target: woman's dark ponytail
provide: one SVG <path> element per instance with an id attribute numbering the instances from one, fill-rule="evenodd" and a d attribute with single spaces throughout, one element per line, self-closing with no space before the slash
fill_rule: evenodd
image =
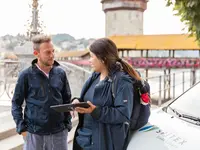
<path id="1" fill-rule="evenodd" d="M 126 72 L 131 76 L 137 80 L 142 80 L 139 74 L 138 73 L 129 63 L 122 59 L 117 60 L 120 62 L 122 66 L 124 71 Z"/>

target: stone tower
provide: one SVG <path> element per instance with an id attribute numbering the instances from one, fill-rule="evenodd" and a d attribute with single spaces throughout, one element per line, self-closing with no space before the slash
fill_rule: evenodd
<path id="1" fill-rule="evenodd" d="M 121 35 L 132 35 L 143 34 L 143 14 L 147 7 L 147 4 L 148 0 L 102 0 L 101 3 L 102 3 L 103 11 L 105 12 L 106 24 L 106 36 Z"/>

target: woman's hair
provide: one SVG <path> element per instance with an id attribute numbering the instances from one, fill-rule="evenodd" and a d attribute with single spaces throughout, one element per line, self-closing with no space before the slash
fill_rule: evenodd
<path id="1" fill-rule="evenodd" d="M 113 70 L 113 66 L 114 68 L 117 64 L 117 62 L 120 62 L 121 66 L 122 64 L 123 71 L 127 72 L 129 75 L 138 80 L 141 80 L 141 78 L 137 72 L 130 64 L 123 60 L 119 58 L 118 50 L 114 42 L 111 40 L 107 38 L 102 38 L 93 42 L 90 46 L 90 51 L 96 55 L 98 59 L 102 60 L 106 66 L 110 75 Z"/>

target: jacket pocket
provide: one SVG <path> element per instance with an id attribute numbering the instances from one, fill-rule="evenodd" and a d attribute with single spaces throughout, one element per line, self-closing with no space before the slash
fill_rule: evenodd
<path id="1" fill-rule="evenodd" d="M 61 79 L 60 75 L 54 76 L 56 75 L 52 76 L 51 80 L 50 78 L 51 85 L 54 89 L 58 89 L 60 92 L 63 88 L 63 83 Z"/>
<path id="2" fill-rule="evenodd" d="M 81 128 L 77 130 L 78 133 L 78 137 L 77 135 L 76 140 L 80 147 L 84 149 L 85 150 L 90 149 L 92 144 L 92 130 L 85 128 Z"/>
<path id="3" fill-rule="evenodd" d="M 41 100 L 39 99 L 44 97 L 46 96 L 46 92 L 45 88 L 46 89 L 44 85 L 44 81 L 40 79 L 35 76 L 34 77 L 33 75 L 32 80 L 30 80 L 29 87 L 31 88 L 31 92 L 30 92 L 29 96 L 33 97 L 35 99 Z M 40 99 L 42 100 L 44 99 Z"/>

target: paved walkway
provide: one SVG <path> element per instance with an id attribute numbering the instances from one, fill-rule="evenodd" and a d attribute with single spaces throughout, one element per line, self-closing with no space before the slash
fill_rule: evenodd
<path id="1" fill-rule="evenodd" d="M 12 129 L 14 130 L 15 128 L 15 124 L 11 115 L 11 106 L 0 106 L 0 133 L 5 133 L 3 132 L 8 131 Z M 23 140 L 21 136 L 16 134 L 15 134 L 3 140 L 1 140 L 0 145 L 2 145 L 4 149 L 10 147 L 15 147 L 23 145 Z M 69 132 L 68 137 L 68 150 L 72 150 L 72 143 L 74 134 L 76 127 L 77 121 L 78 123 L 77 118 L 74 118 L 74 124 L 73 129 Z M 153 110 L 159 107 L 158 106 L 152 105 L 152 110 Z M 22 148 L 20 147 L 15 150 L 19 150 Z M 13 143 L 11 144 L 7 145 L 9 144 L 7 143 Z"/>
<path id="2" fill-rule="evenodd" d="M 0 106 L 0 114 L 6 111 L 10 111 L 11 110 L 11 106 Z"/>

